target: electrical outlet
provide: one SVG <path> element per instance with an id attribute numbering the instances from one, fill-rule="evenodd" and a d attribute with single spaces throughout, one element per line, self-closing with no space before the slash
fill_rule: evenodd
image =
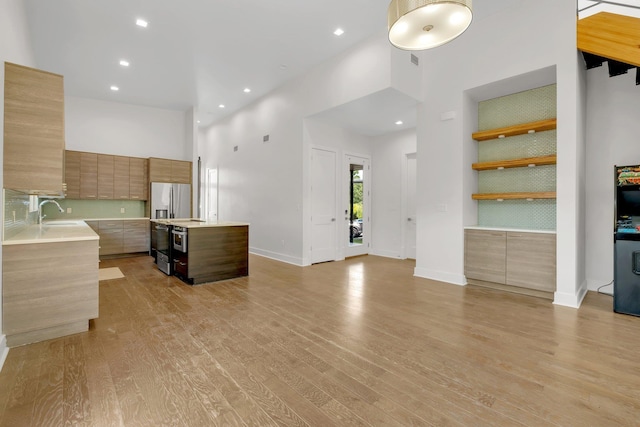
<path id="1" fill-rule="evenodd" d="M 72 209 L 73 208 L 69 207 L 66 209 L 66 213 L 68 214 L 71 214 L 72 213 Z"/>
<path id="2" fill-rule="evenodd" d="M 125 213 L 125 209 L 123 206 L 120 210 L 120 213 L 124 214 Z"/>

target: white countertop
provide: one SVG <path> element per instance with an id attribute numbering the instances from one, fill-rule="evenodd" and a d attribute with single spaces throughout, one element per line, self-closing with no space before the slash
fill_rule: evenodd
<path id="1" fill-rule="evenodd" d="M 2 242 L 3 246 L 10 245 L 42 243 L 50 243 L 70 241 L 99 240 L 99 236 L 82 220 L 55 220 L 51 221 L 46 221 L 42 224 L 32 225 L 14 236 Z"/>
<path id="2" fill-rule="evenodd" d="M 522 229 L 517 228 L 499 227 L 475 226 L 465 226 L 464 229 L 475 230 L 497 231 L 516 232 L 537 233 L 552 234 L 556 234 L 556 230 L 544 230 Z"/>
<path id="3" fill-rule="evenodd" d="M 176 219 L 151 219 L 151 222 L 155 222 L 161 224 L 177 226 L 187 228 L 195 228 L 218 227 L 246 226 L 248 226 L 251 224 L 244 222 L 222 221 L 208 221 L 196 219 L 188 219 L 190 218 L 182 219 L 178 218 Z"/>
<path id="4" fill-rule="evenodd" d="M 134 220 L 150 220 L 150 218 L 146 217 L 135 217 L 127 218 L 115 217 L 112 217 L 108 218 L 84 218 L 80 220 L 85 221 L 99 221 L 120 220 L 127 221 Z M 71 219 L 67 221 L 76 221 Z"/>

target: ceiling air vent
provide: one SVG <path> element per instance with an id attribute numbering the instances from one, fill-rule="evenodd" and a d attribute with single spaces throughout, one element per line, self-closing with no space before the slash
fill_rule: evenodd
<path id="1" fill-rule="evenodd" d="M 414 65 L 418 66 L 419 64 L 419 59 L 415 54 L 411 54 L 411 61 Z"/>

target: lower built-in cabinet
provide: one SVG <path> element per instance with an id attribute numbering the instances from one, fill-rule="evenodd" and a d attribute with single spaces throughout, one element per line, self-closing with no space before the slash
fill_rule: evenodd
<path id="1" fill-rule="evenodd" d="M 466 229 L 465 234 L 465 275 L 470 284 L 483 285 L 541 297 L 553 298 L 553 293 L 556 289 L 556 235 L 552 233 L 509 231 Z"/>
<path id="2" fill-rule="evenodd" d="M 98 317 L 99 305 L 98 264 L 98 240 L 93 240 L 11 245 L 3 246 L 3 287 L 2 291 L 3 323 L 3 332 L 7 338 L 7 346 L 12 347 L 59 337 L 88 330 L 90 320 Z"/>
<path id="3" fill-rule="evenodd" d="M 116 255 L 140 252 L 147 252 L 149 249 L 149 219 L 138 219 L 124 220 L 115 219 L 111 220 L 107 220 L 85 221 L 100 237 L 99 252 L 99 256 L 112 255 Z"/>

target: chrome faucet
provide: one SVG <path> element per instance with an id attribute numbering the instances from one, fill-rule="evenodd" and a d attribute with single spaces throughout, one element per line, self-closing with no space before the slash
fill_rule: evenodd
<path id="1" fill-rule="evenodd" d="M 39 224 L 42 224 L 42 220 L 47 216 L 42 214 L 42 206 L 48 203 L 54 203 L 58 208 L 60 213 L 64 213 L 64 210 L 56 200 L 52 199 L 48 199 L 41 201 L 38 207 L 38 212 Z"/>

